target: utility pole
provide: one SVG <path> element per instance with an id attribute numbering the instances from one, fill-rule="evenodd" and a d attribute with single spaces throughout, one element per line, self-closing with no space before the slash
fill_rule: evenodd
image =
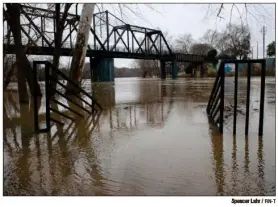
<path id="1" fill-rule="evenodd" d="M 253 46 L 251 47 L 252 49 L 252 60 L 253 58 Z"/>
<path id="2" fill-rule="evenodd" d="M 257 43 L 257 60 L 258 58 L 258 50 L 259 52 L 258 45 L 258 40 Z"/>
<path id="3" fill-rule="evenodd" d="M 264 25 L 261 31 L 263 36 L 263 58 L 265 58 L 265 38 L 266 32 L 266 28 Z"/>

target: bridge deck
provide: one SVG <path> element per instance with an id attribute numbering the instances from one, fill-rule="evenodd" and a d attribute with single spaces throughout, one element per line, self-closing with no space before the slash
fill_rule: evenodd
<path id="1" fill-rule="evenodd" d="M 179 62 L 201 62 L 205 61 L 205 56 L 196 55 L 190 54 L 184 54 L 178 53 L 171 55 L 167 54 L 163 55 L 164 54 L 146 53 L 136 53 L 124 51 L 106 51 L 100 50 L 88 49 L 86 55 L 88 57 L 93 57 L 100 56 L 104 58 L 116 58 L 137 59 L 158 59 L 168 61 L 176 60 Z M 26 50 L 26 54 L 37 55 L 53 55 L 54 53 L 55 48 L 53 47 L 45 47 L 39 46 L 41 47 L 33 46 L 28 46 L 28 49 Z M 15 45 L 10 45 L 4 44 L 4 46 L 6 54 L 15 54 L 16 50 Z M 61 56 L 72 56 L 73 54 L 73 49 L 71 48 L 61 48 Z"/>

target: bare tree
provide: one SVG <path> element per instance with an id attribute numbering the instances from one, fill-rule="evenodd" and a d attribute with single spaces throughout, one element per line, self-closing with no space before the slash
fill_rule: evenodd
<path id="1" fill-rule="evenodd" d="M 192 54 L 199 55 L 207 55 L 208 52 L 212 49 L 214 49 L 208 44 L 196 43 L 192 45 L 190 49 L 190 51 Z"/>
<path id="2" fill-rule="evenodd" d="M 5 49 L 4 51 L 4 55 L 3 59 L 4 64 L 3 67 L 4 75 L 3 80 L 4 86 L 4 90 L 7 88 L 9 83 L 10 83 L 12 75 L 13 75 L 17 67 L 16 56 L 12 55 L 7 55 Z M 29 26 L 28 29 L 27 36 L 31 38 L 33 40 L 27 39 L 28 42 L 27 45 L 25 45 L 24 51 L 26 52 L 31 45 L 35 44 L 39 41 L 40 37 L 39 35 L 35 33 L 36 34 L 31 35 L 31 29 Z M 6 28 L 8 29 L 7 36 L 7 41 L 4 39 L 8 46 L 11 42 L 10 39 L 11 32 L 10 28 Z M 24 26 L 24 24 L 21 24 L 21 26 Z M 26 57 L 28 58 L 28 56 L 26 53 Z M 23 41 L 25 40 L 22 37 Z"/>
<path id="3" fill-rule="evenodd" d="M 40 87 L 38 83 L 39 82 L 34 82 L 33 77 L 32 68 L 26 56 L 26 53 L 22 44 L 21 31 L 20 13 L 21 5 L 19 4 L 14 3 L 14 4 L 7 3 L 6 6 L 6 11 L 4 11 L 5 19 L 6 17 L 9 27 L 10 27 L 13 34 L 16 50 L 16 61 L 18 66 L 17 68 L 18 76 L 17 74 L 18 80 L 18 84 L 19 96 L 20 102 L 27 102 L 29 101 L 26 84 L 26 79 L 30 90 L 30 94 L 34 95 L 34 87 L 37 87 L 38 95 L 41 95 Z"/>
<path id="4" fill-rule="evenodd" d="M 218 31 L 217 33 L 217 30 L 213 30 L 209 29 L 210 30 L 207 30 L 201 39 L 201 43 L 202 42 L 206 44 L 208 44 L 215 48 L 216 48 L 219 41 L 220 36 Z"/>
<path id="5" fill-rule="evenodd" d="M 230 37 L 230 41 L 228 38 L 228 43 L 233 54 L 241 59 L 244 58 L 245 60 L 250 52 L 250 32 L 248 27 L 243 25 L 239 26 L 240 25 L 235 25 L 229 24 L 228 26 L 227 24 L 227 29 L 229 32 L 228 36 Z"/>
<path id="6" fill-rule="evenodd" d="M 157 60 L 148 60 L 142 59 L 138 59 L 136 60 L 135 61 L 135 66 L 139 68 L 141 71 L 141 76 L 144 78 L 148 77 L 146 76 L 153 77 L 155 74 L 155 76 L 159 76 L 160 68 L 159 70 L 159 65 Z"/>
<path id="7" fill-rule="evenodd" d="M 55 11 L 56 25 L 56 29 L 54 34 L 55 48 L 53 58 L 53 66 L 54 70 L 52 72 L 53 77 L 55 77 L 56 81 L 53 81 L 52 84 L 52 88 L 56 88 L 56 83 L 58 76 L 54 74 L 56 74 L 55 69 L 58 69 L 60 57 L 61 55 L 62 39 L 65 26 L 68 15 L 68 12 L 72 4 L 71 3 L 67 3 L 64 5 L 64 9 L 62 13 L 62 17 L 60 18 L 61 9 L 61 5 L 58 3 L 56 3 L 55 6 Z M 52 91 L 51 94 L 52 95 L 53 95 Z"/>
<path id="8" fill-rule="evenodd" d="M 217 49 L 219 55 L 221 56 L 238 57 L 239 59 L 246 58 L 250 52 L 250 33 L 248 25 L 236 24 L 232 24 L 228 23 L 225 28 L 221 31 L 212 30 L 208 30 L 201 39 L 201 40 L 205 45 L 209 45 L 213 48 Z"/>
<path id="9" fill-rule="evenodd" d="M 13 55 L 5 55 L 5 57 L 3 59 L 3 83 L 4 85 L 3 84 L 4 91 L 6 89 L 10 81 L 16 67 L 16 57 Z"/>
<path id="10" fill-rule="evenodd" d="M 176 46 L 175 50 L 177 50 L 183 53 L 189 53 L 190 48 L 192 45 L 194 41 L 194 40 L 191 34 L 185 34 L 181 36 L 179 36 L 176 40 Z"/>
<path id="11" fill-rule="evenodd" d="M 237 4 L 236 3 L 230 4 L 220 3 L 222 4 L 208 4 L 206 13 L 206 17 L 210 17 L 215 16 L 219 19 L 222 20 L 229 20 L 231 24 L 231 22 L 234 15 L 234 14 L 238 14 L 240 19 L 240 24 L 243 25 L 247 25 L 249 24 L 248 19 L 254 19 L 258 24 L 262 24 L 266 19 L 270 19 L 272 18 L 268 10 L 266 9 L 264 4 L 254 4 L 250 3 L 250 4 L 246 3 L 242 4 L 241 3 Z M 226 14 L 225 11 L 229 11 Z"/>
<path id="12" fill-rule="evenodd" d="M 247 26 L 237 25 L 228 24 L 224 30 L 224 31 L 219 33 L 218 36 L 218 41 L 216 47 L 219 51 L 219 55 L 224 55 L 229 56 L 238 57 L 239 59 L 246 58 L 250 52 L 250 34 L 249 30 Z"/>

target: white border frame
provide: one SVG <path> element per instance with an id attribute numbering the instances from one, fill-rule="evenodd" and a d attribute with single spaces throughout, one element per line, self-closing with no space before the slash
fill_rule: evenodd
<path id="1" fill-rule="evenodd" d="M 105 197 L 65 197 L 3 197 L 3 177 L 0 180 L 0 206 L 19 206 L 21 207 L 26 206 L 30 207 L 47 206 L 45 207 L 53 206 L 81 206 L 79 205 L 88 206 L 113 206 L 118 203 L 121 206 L 168 206 L 192 206 L 199 204 L 202 206 L 206 206 L 210 205 L 217 206 L 229 205 L 233 206 L 232 199 L 274 199 L 277 197 L 235 197 L 225 196 L 221 197 L 211 196 L 207 197 L 197 196 L 193 197 L 189 196 L 179 197 L 162 197 L 164 196 L 156 197 L 115 197 L 111 198 Z M 255 0 L 251 1 L 247 0 L 244 2 L 241 0 L 233 0 L 233 2 L 225 0 L 212 2 L 203 0 L 198 2 L 191 0 L 186 1 L 182 0 L 169 1 L 159 0 L 145 1 L 147 0 L 120 0 L 116 1 L 112 0 L 94 0 L 95 3 L 172 3 L 241 3 L 275 3 L 275 1 L 262 1 Z M 3 176 L 3 138 L 0 142 L 2 153 L 0 153 L 0 168 Z M 3 121 L 3 84 L 1 84 L 1 99 L 0 104 L 1 110 L 1 117 Z M 52 0 L 45 1 L 37 0 L 29 0 L 30 3 L 43 3 L 58 2 Z M 76 3 L 76 0 L 60 0 L 59 2 Z M 3 77 L 3 72 L 2 68 L 3 60 L 3 56 L 1 56 L 2 62 L 0 70 L 1 80 Z M 3 13 L 1 7 L 0 14 L 0 20 L 2 23 Z M 12 3 L 22 2 L 22 0 L 13 0 Z M 82 1 L 82 3 L 90 3 L 93 1 Z M 3 55 L 3 46 L 1 43 L 1 51 Z M 3 132 L 3 125 L 1 125 L 0 131 Z M 3 26 L 1 23 L 1 30 L 3 33 Z M 1 35 L 0 37 L 3 43 L 3 36 Z M 4 1 L 1 3 L 7 3 L 10 1 Z M 276 87 L 276 98 L 277 96 L 277 85 Z M 277 40 L 277 32 L 275 35 Z M 276 185 L 277 183 L 277 176 L 276 177 Z M 276 118 L 277 116 L 277 109 L 276 111 Z M 277 26 L 277 20 L 276 22 L 276 28 Z M 276 109 L 277 107 L 277 101 L 276 103 Z M 276 123 L 276 129 L 277 127 L 277 121 Z M 277 130 L 276 132 L 276 138 L 277 136 Z M 277 169 L 275 174 L 277 175 Z M 263 204 L 257 204 L 261 206 Z M 276 146 L 277 148 L 277 141 Z M 277 158 L 276 163 L 277 165 Z"/>

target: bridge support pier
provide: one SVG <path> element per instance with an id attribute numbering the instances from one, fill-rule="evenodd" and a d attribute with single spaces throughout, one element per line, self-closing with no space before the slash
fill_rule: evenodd
<path id="1" fill-rule="evenodd" d="M 114 59 L 112 58 L 104 58 L 97 57 L 93 58 L 90 58 L 90 65 L 92 73 L 92 78 L 91 78 L 93 82 L 105 82 L 114 81 Z"/>
<path id="2" fill-rule="evenodd" d="M 161 70 L 160 75 L 161 79 L 166 79 L 166 74 L 165 61 L 164 60 L 160 60 L 160 68 Z"/>
<path id="3" fill-rule="evenodd" d="M 177 62 L 178 61 L 174 60 L 172 62 L 172 79 L 177 79 L 178 70 L 177 66 Z"/>
<path id="4" fill-rule="evenodd" d="M 94 69 L 97 67 L 96 59 L 91 57 L 90 58 L 90 70 L 91 74 L 90 72 L 91 76 L 91 82 L 93 82 L 97 81 L 97 77 L 98 75 L 96 74 L 97 72 L 98 71 Z"/>

